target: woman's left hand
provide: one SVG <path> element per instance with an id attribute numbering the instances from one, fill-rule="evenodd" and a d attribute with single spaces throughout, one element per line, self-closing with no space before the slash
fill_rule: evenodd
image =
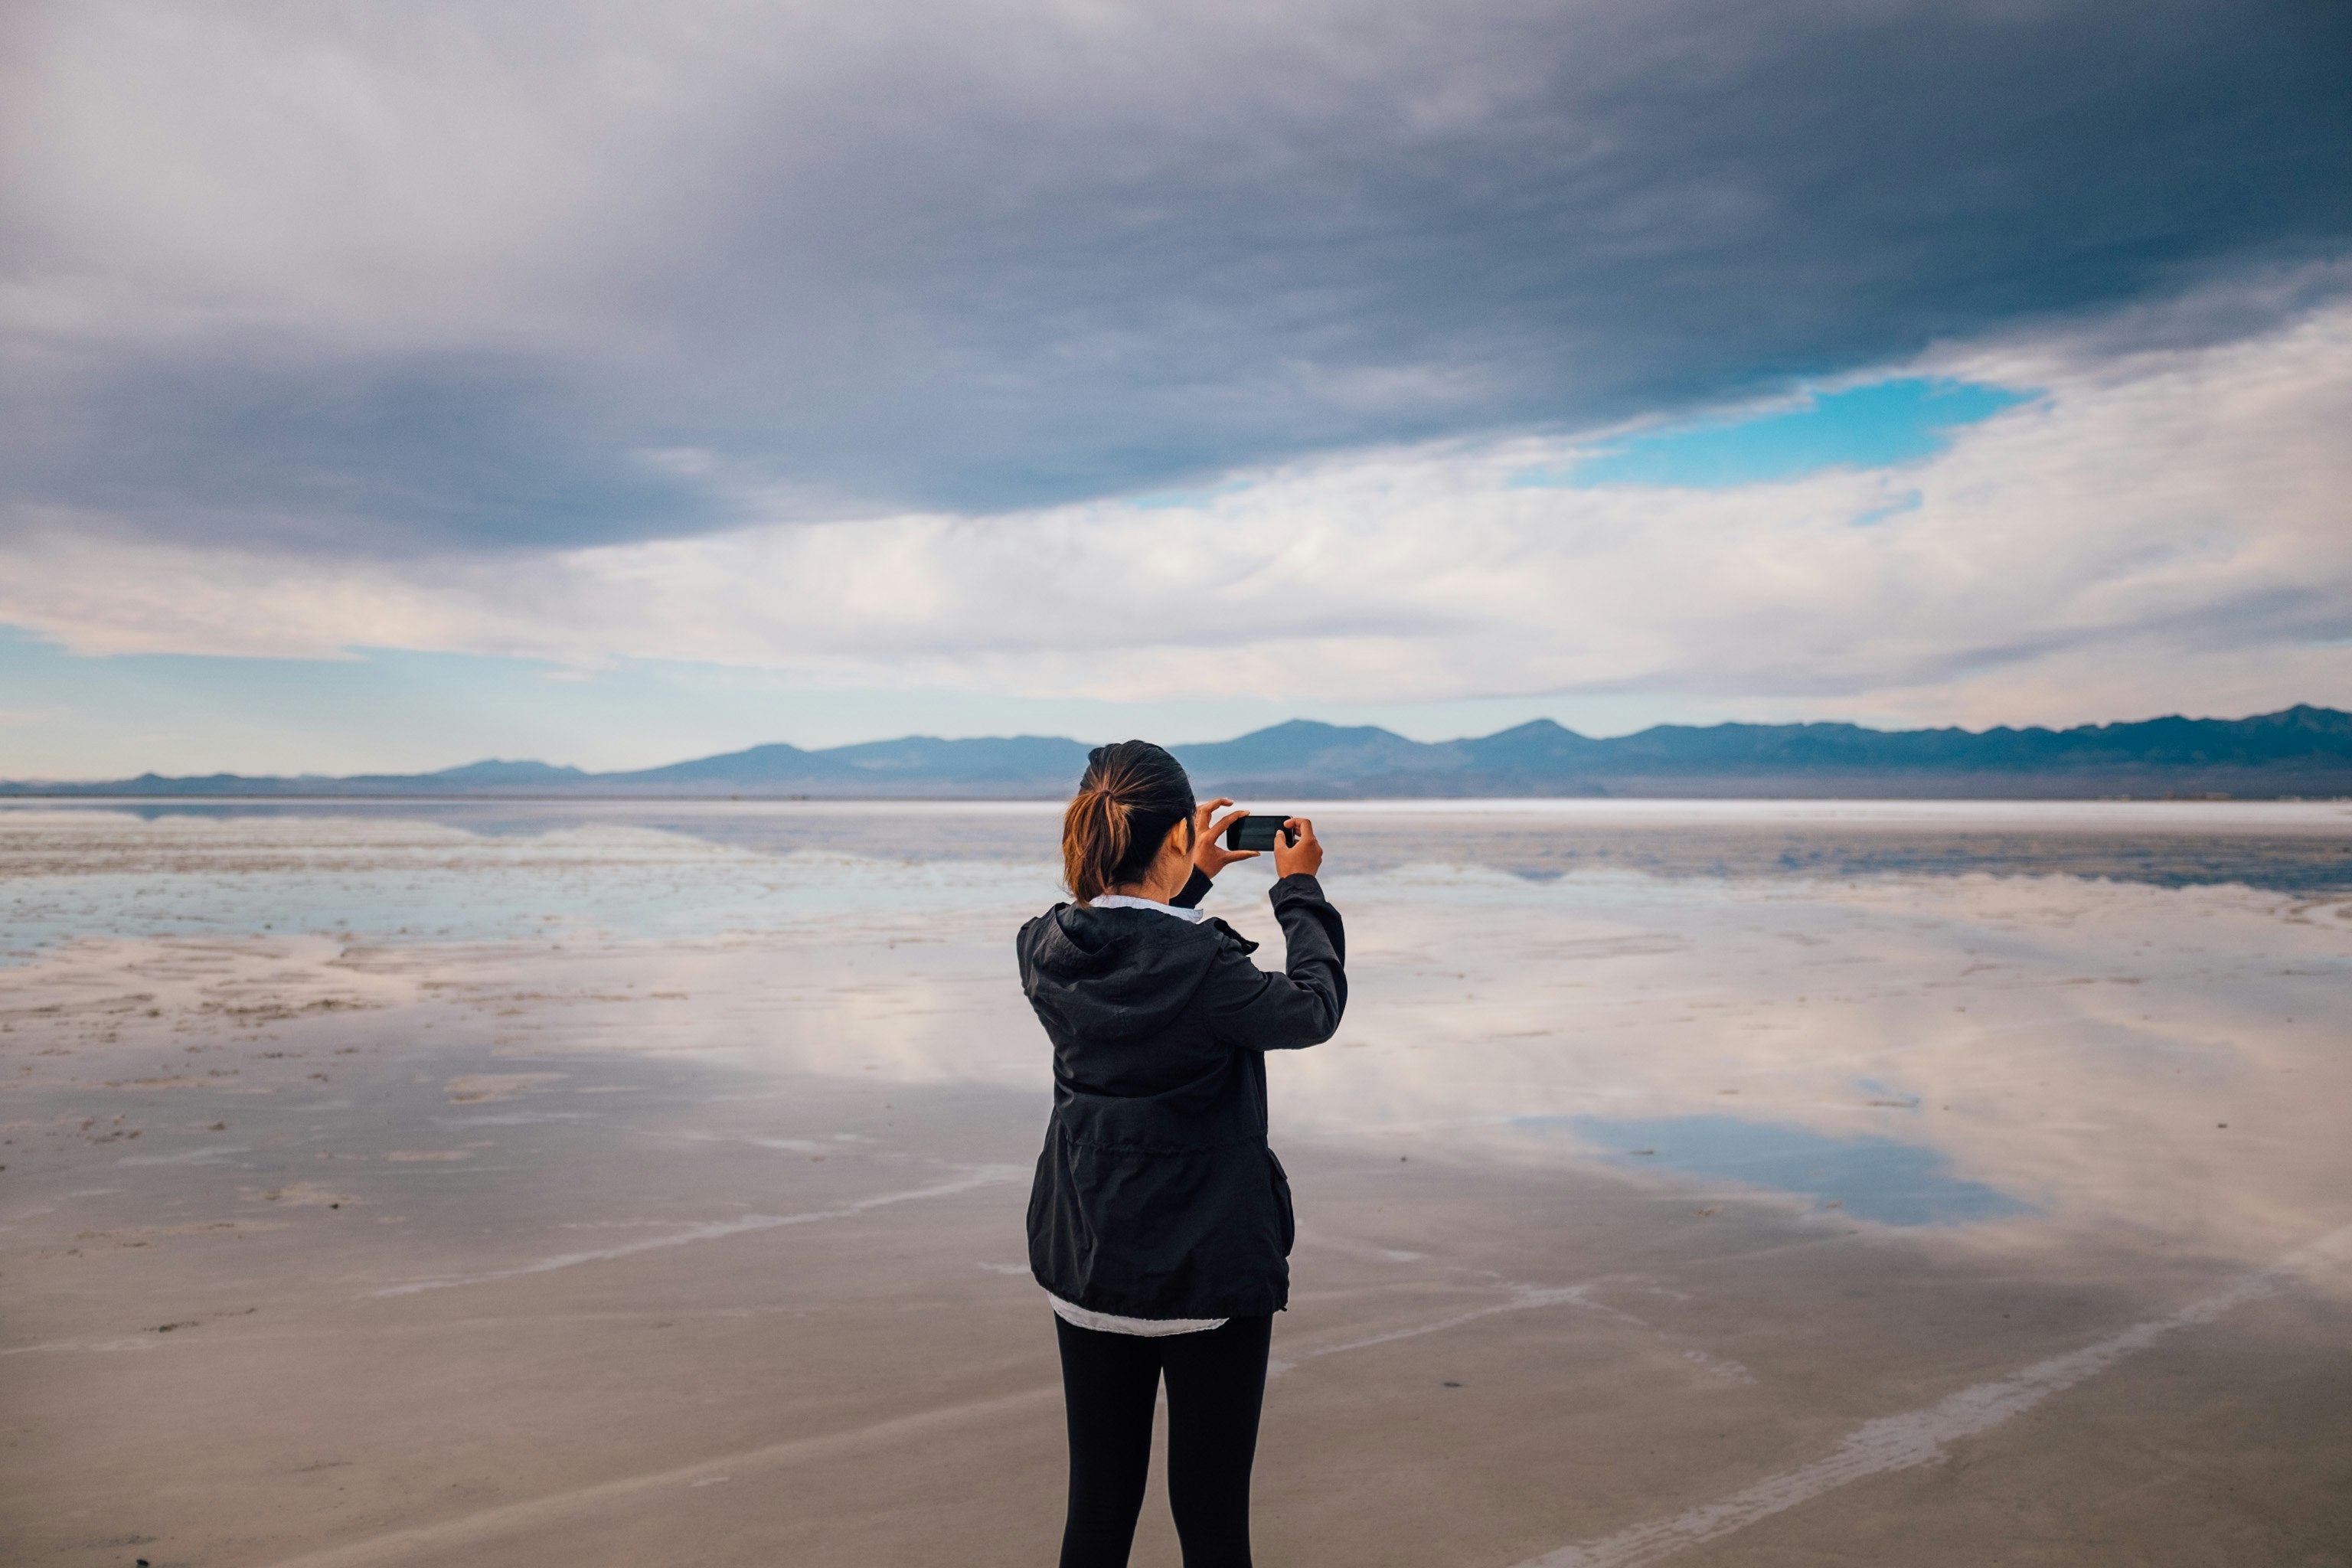
<path id="1" fill-rule="evenodd" d="M 1234 805 L 1230 798 L 1222 797 L 1199 805 L 1194 816 L 1194 839 L 1193 864 L 1204 875 L 1213 878 L 1227 866 L 1237 861 L 1256 858 L 1259 852 L 1229 850 L 1223 846 L 1223 836 L 1231 824 L 1244 816 L 1244 812 L 1231 812 L 1220 820 L 1214 816 L 1218 809 Z"/>

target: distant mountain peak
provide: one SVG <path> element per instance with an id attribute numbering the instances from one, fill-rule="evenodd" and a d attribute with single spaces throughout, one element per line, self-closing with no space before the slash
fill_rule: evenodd
<path id="1" fill-rule="evenodd" d="M 1311 737 L 1323 741 L 1367 742 L 1380 740 L 1404 742 L 1406 738 L 1381 727 L 1370 725 L 1343 726 L 1301 718 L 1296 718 L 1237 736 L 1234 742 L 1213 743 L 1232 744 L 1272 739 L 1287 740 Z"/>
<path id="2" fill-rule="evenodd" d="M 1562 725 L 1549 718 L 1546 717 L 1532 720 L 1480 739 L 1489 742 L 1516 738 L 1532 738 L 1559 736 L 1570 737 L 1580 741 L 1589 739 L 1579 731 Z"/>
<path id="3" fill-rule="evenodd" d="M 421 776 L 457 783 L 516 783 L 583 780 L 592 776 L 576 766 L 551 764 L 534 760 L 488 759 L 439 771 Z"/>

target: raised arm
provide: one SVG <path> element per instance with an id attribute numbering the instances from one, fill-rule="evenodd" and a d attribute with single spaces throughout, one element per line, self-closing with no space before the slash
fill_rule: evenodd
<path id="1" fill-rule="evenodd" d="M 1286 942 L 1286 970 L 1279 974 L 1262 970 L 1239 948 L 1228 949 L 1207 982 L 1211 1026 L 1220 1038 L 1239 1048 L 1263 1050 L 1311 1047 L 1330 1038 L 1339 1026 L 1347 997 L 1343 922 L 1312 875 L 1299 872 L 1277 881 L 1269 894 Z"/>

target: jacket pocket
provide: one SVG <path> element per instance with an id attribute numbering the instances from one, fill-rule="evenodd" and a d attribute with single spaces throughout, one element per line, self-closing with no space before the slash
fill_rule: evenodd
<path id="1" fill-rule="evenodd" d="M 1278 1159 L 1269 1147 L 1265 1152 L 1268 1165 L 1271 1189 L 1275 1199 L 1278 1220 L 1281 1255 L 1286 1258 L 1295 1243 L 1295 1218 L 1290 1187 L 1285 1172 Z"/>

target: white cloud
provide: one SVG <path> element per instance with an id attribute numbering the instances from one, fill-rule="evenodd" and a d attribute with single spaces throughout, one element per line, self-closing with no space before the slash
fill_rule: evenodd
<path id="1" fill-rule="evenodd" d="M 1508 475 L 1567 451 L 1525 441 L 1391 452 L 1266 471 L 1184 505 L 1104 502 L 983 518 L 933 516 L 754 526 L 715 536 L 514 556 L 428 556 L 394 563 L 143 542 L 89 516 L 25 517 L 0 552 L 0 617 L 89 653 L 143 650 L 325 658 L 366 646 L 524 655 L 584 666 L 632 656 L 782 668 L 826 683 L 1150 700 L 1238 689 L 1307 703 L 1435 701 L 1547 692 L 1646 692 L 1713 700 L 1724 711 L 1812 712 L 1924 721 L 2073 721 L 2175 711 L 2236 712 L 2352 693 L 2352 305 L 2336 304 L 2257 339 L 2118 354 L 2082 337 L 1948 353 L 1937 363 L 2045 393 L 1960 434 L 1947 452 L 1914 466 L 1717 490 L 1512 489 Z"/>

